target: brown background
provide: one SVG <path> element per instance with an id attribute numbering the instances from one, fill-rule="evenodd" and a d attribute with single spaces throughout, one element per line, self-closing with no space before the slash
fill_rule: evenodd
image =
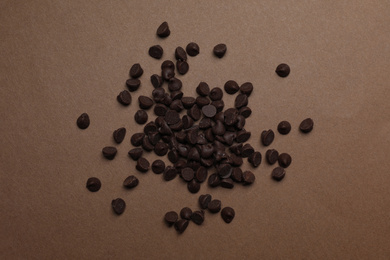
<path id="1" fill-rule="evenodd" d="M 1 211 L 0 259 L 225 259 L 390 259 L 390 222 L 389 130 L 390 126 L 389 86 L 390 34 L 390 1 L 89 1 L 4 1 L 0 1 L 0 131 Z M 254 113 L 247 121 L 246 129 L 252 132 L 251 143 L 264 154 L 266 150 L 258 141 L 263 129 L 275 129 L 280 120 L 289 120 L 294 128 L 288 136 L 277 135 L 272 147 L 292 155 L 293 161 L 284 180 L 279 184 L 270 179 L 271 166 L 264 163 L 255 171 L 256 181 L 252 187 L 237 186 L 232 190 L 210 189 L 204 184 L 198 194 L 190 194 L 180 178 L 165 183 L 160 176 L 152 173 L 142 174 L 135 171 L 135 163 L 127 157 L 130 134 L 143 129 L 133 121 L 139 94 L 150 95 L 152 88 L 148 76 L 159 71 L 160 63 L 147 55 L 150 45 L 161 44 L 165 51 L 163 59 L 173 59 L 174 49 L 195 40 L 201 47 L 201 55 L 189 58 L 190 72 L 181 78 L 185 95 L 193 95 L 200 80 L 221 88 L 229 78 L 241 83 L 249 80 L 256 88 L 249 101 Z M 207 192 L 222 200 L 224 206 L 233 206 L 237 216 L 231 224 L 224 223 L 219 215 L 206 214 L 206 219 L 202 227 L 191 223 L 183 235 L 179 235 L 164 224 L 162 218 L 166 211 L 179 210 L 186 205 L 196 210 L 198 195 Z M 143 66 L 142 87 L 134 93 L 132 106 L 125 108 L 116 101 L 116 95 L 124 88 L 130 66 L 137 61 Z M 126 139 L 119 147 L 115 161 L 106 161 L 101 155 L 102 146 L 113 145 L 112 131 L 121 126 L 128 128 Z M 313 117 L 316 129 L 308 135 L 301 135 L 296 127 L 305 117 Z M 112 213 L 110 201 L 121 196 L 128 203 L 124 215 L 117 216 Z M 102 189 L 96 193 L 88 192 L 84 184 L 91 175 L 102 179 Z M 172 35 L 164 40 L 156 38 L 155 31 L 162 21 L 169 21 Z M 140 186 L 130 191 L 122 189 L 122 181 L 131 173 L 140 178 Z M 287 79 L 278 78 L 274 72 L 275 67 L 282 62 L 288 63 L 293 71 Z M 91 127 L 83 131 L 76 127 L 75 121 L 82 112 L 90 113 Z M 213 46 L 221 42 L 227 44 L 228 50 L 224 59 L 216 59 L 211 53 Z M 231 106 L 234 97 L 225 94 L 226 105 Z M 154 160 L 154 154 L 148 154 L 147 159 Z"/>

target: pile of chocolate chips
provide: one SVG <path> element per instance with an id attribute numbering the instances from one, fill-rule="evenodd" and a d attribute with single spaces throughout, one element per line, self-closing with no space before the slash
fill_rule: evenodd
<path id="1" fill-rule="evenodd" d="M 150 97 L 144 96 L 138 96 L 139 110 L 135 112 L 134 117 L 135 122 L 141 125 L 145 125 L 142 132 L 132 134 L 130 141 L 134 148 L 128 152 L 129 157 L 136 161 L 136 170 L 145 173 L 151 169 L 156 174 L 162 174 L 164 181 L 170 181 L 179 176 L 186 182 L 189 192 L 196 193 L 200 190 L 201 184 L 207 182 L 210 187 L 220 187 L 231 189 L 237 184 L 250 185 L 255 181 L 255 174 L 248 170 L 241 170 L 244 158 L 254 167 L 258 167 L 262 161 L 262 154 L 254 149 L 251 144 L 247 142 L 251 136 L 251 132 L 245 130 L 245 125 L 252 112 L 248 105 L 250 96 L 254 88 L 251 82 L 246 82 L 240 85 L 234 80 L 227 81 L 224 85 L 224 91 L 230 95 L 236 95 L 234 107 L 226 108 L 223 99 L 223 90 L 218 87 L 210 88 L 206 82 L 200 82 L 196 89 L 197 96 L 185 96 L 182 90 L 182 81 L 176 77 L 176 73 L 183 75 L 189 71 L 187 55 L 194 57 L 201 53 L 198 44 L 192 42 L 187 45 L 185 50 L 181 47 L 177 47 L 175 51 L 176 64 L 169 60 L 162 61 L 160 73 L 151 75 L 150 80 L 154 88 Z M 117 97 L 117 101 L 124 106 L 128 106 L 133 102 L 131 93 L 137 90 L 141 84 L 140 78 L 143 74 L 143 70 L 140 64 L 136 63 L 130 67 L 130 77 L 126 82 L 127 90 L 121 91 Z M 286 173 L 285 169 L 290 165 L 292 160 L 290 155 L 286 153 L 280 153 L 274 149 L 268 149 L 265 155 L 266 162 L 272 165 L 278 162 L 279 166 L 272 171 L 271 175 L 274 180 L 281 181 Z M 177 213 L 168 212 L 165 217 L 167 223 L 175 226 L 176 230 L 181 233 L 187 227 L 189 218 L 198 224 L 202 224 L 199 219 L 204 217 L 204 211 L 190 212 L 186 207 L 179 221 Z M 151 164 L 143 155 L 144 151 L 149 152 L 153 151 L 158 156 L 167 156 L 172 165 L 165 165 L 163 160 L 156 160 Z M 270 129 L 262 131 L 260 142 L 265 146 L 271 145 L 275 136 L 274 131 Z M 126 205 L 123 199 L 119 198 L 112 201 L 113 211 L 118 215 L 124 212 Z M 117 150 L 113 145 L 102 148 L 102 154 L 106 159 L 113 160 L 117 154 Z M 156 59 L 161 59 L 164 51 L 160 44 L 149 47 L 149 55 Z M 86 186 L 90 191 L 95 192 L 100 189 L 101 183 L 99 179 L 93 177 L 88 179 Z M 171 34 L 168 24 L 164 21 L 157 30 L 157 35 L 163 39 Z M 313 120 L 307 117 L 299 126 L 302 133 L 309 133 L 313 128 Z M 88 114 L 84 113 L 77 119 L 77 124 L 80 129 L 88 128 L 90 121 Z M 122 127 L 113 132 L 114 141 L 119 144 L 123 141 L 126 135 L 126 129 Z M 287 77 L 291 71 L 287 64 L 279 64 L 275 71 L 280 77 Z M 277 129 L 280 134 L 285 135 L 289 133 L 291 129 L 290 122 L 283 121 L 278 124 Z M 138 185 L 138 179 L 133 175 L 126 178 L 123 184 L 125 188 L 131 189 Z M 219 44 L 214 47 L 213 52 L 216 57 L 221 58 L 225 55 L 227 48 L 225 44 Z M 227 207 L 221 213 L 223 219 L 228 223 L 234 218 L 234 209 Z M 153 109 L 156 118 L 150 121 L 146 110 Z M 162 87 L 167 84 L 168 92 Z M 207 201 L 212 199 L 208 194 Z"/>

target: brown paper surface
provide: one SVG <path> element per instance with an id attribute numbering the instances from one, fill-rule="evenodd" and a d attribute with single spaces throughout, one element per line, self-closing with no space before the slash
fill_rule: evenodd
<path id="1" fill-rule="evenodd" d="M 390 140 L 389 71 L 390 49 L 390 6 L 389 1 L 174 1 L 0 1 L 0 132 L 1 210 L 0 259 L 390 259 L 390 177 L 389 172 Z M 140 95 L 151 95 L 150 74 L 159 73 L 161 61 L 174 58 L 173 52 L 178 45 L 184 47 L 192 40 L 200 45 L 200 55 L 188 59 L 191 70 L 181 78 L 185 95 L 195 95 L 195 88 L 201 80 L 213 87 L 222 87 L 227 80 L 233 79 L 239 83 L 252 82 L 255 89 L 248 101 L 253 111 L 244 128 L 253 133 L 250 142 L 264 156 L 267 149 L 259 143 L 261 130 L 275 129 L 280 120 L 288 120 L 292 125 L 292 132 L 286 136 L 278 134 L 270 147 L 291 154 L 293 161 L 283 181 L 278 184 L 269 178 L 273 167 L 264 162 L 255 170 L 245 161 L 244 169 L 251 169 L 256 175 L 256 182 L 248 188 L 238 184 L 231 190 L 220 188 L 212 189 L 203 183 L 199 194 L 190 194 L 184 182 L 179 177 L 167 183 L 150 171 L 144 175 L 136 171 L 134 162 L 127 157 L 131 134 L 142 131 L 143 127 L 133 122 Z M 231 224 L 224 223 L 219 214 L 206 213 L 205 222 L 199 227 L 192 222 L 181 236 L 163 223 L 164 213 L 171 210 L 179 212 L 182 207 L 198 208 L 198 195 L 208 193 L 235 209 L 237 215 Z M 116 100 L 117 94 L 124 89 L 130 66 L 139 62 L 144 69 L 140 90 L 132 93 L 133 101 L 130 107 L 123 107 Z M 125 141 L 117 147 L 118 153 L 114 161 L 105 160 L 100 153 L 103 146 L 114 145 L 111 132 L 122 126 L 128 129 Z M 118 216 L 112 213 L 110 202 L 119 196 L 127 202 L 125 214 Z M 308 135 L 300 134 L 298 124 L 307 117 L 313 118 L 316 128 Z M 96 194 L 85 189 L 86 180 L 92 176 L 100 178 L 103 187 Z M 122 181 L 132 173 L 140 179 L 140 185 L 132 190 L 124 190 Z M 166 39 L 157 38 L 155 31 L 163 21 L 168 21 L 172 34 Z M 164 49 L 164 56 L 159 62 L 148 55 L 149 46 L 160 44 Z M 91 124 L 85 131 L 77 128 L 76 119 L 83 112 L 90 114 Z M 284 62 L 291 66 L 291 75 L 281 79 L 274 72 L 277 65 Z M 218 59 L 212 55 L 212 47 L 219 43 L 225 43 L 228 49 L 225 57 Z M 226 107 L 233 106 L 234 96 L 224 94 Z M 146 157 L 150 162 L 157 158 L 153 153 L 147 153 Z M 149 119 L 154 119 L 153 111 L 148 110 Z"/>

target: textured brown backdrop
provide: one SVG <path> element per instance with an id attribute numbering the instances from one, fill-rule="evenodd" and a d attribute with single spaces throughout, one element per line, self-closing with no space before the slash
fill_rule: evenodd
<path id="1" fill-rule="evenodd" d="M 1 210 L 0 259 L 239 259 L 390 259 L 390 177 L 389 172 L 390 140 L 389 71 L 390 49 L 390 1 L 90 1 L 4 1 L 0 1 L 0 132 Z M 221 88 L 228 79 L 252 82 L 256 89 L 249 99 L 254 114 L 247 120 L 247 130 L 252 132 L 251 143 L 264 154 L 266 149 L 259 144 L 261 130 L 275 128 L 280 120 L 289 120 L 294 128 L 288 136 L 277 135 L 272 147 L 292 155 L 293 162 L 281 184 L 270 180 L 271 167 L 264 163 L 255 171 L 256 183 L 250 187 L 237 186 L 232 190 L 210 189 L 204 184 L 197 195 L 190 194 L 179 178 L 167 183 L 154 173 L 140 174 L 134 170 L 135 164 L 127 156 L 130 134 L 119 147 L 115 161 L 106 161 L 101 155 L 102 146 L 113 145 L 112 131 L 123 125 L 131 133 L 143 129 L 133 121 L 139 94 L 150 95 L 152 88 L 148 76 L 159 71 L 160 63 L 147 55 L 149 45 L 161 44 L 165 51 L 163 59 L 173 59 L 174 47 L 183 46 L 193 40 L 200 45 L 201 55 L 189 58 L 190 72 L 181 78 L 185 95 L 193 95 L 200 80 Z M 187 206 L 196 209 L 198 195 L 207 192 L 222 200 L 223 205 L 235 207 L 236 217 L 230 225 L 224 223 L 219 215 L 207 214 L 203 226 L 190 225 L 181 237 L 161 221 L 165 212 Z M 123 89 L 131 64 L 140 62 L 145 70 L 140 89 L 133 94 L 133 103 L 128 109 L 118 104 L 115 96 Z M 110 201 L 118 196 L 124 198 L 128 205 L 125 213 L 118 217 L 111 212 Z M 296 127 L 305 117 L 313 117 L 316 129 L 308 135 L 301 135 Z M 140 178 L 140 186 L 128 192 L 122 188 L 122 181 L 131 173 Z M 83 111 L 89 113 L 92 123 L 86 131 L 80 131 L 74 122 Z M 103 189 L 96 193 L 87 192 L 85 181 L 92 176 L 100 177 Z M 281 62 L 288 63 L 293 71 L 287 79 L 276 77 L 273 69 Z M 170 24 L 172 35 L 164 40 L 156 38 L 155 31 L 163 20 Z M 213 46 L 220 42 L 228 44 L 228 51 L 224 59 L 216 59 L 211 53 Z M 225 94 L 227 106 L 233 104 L 233 97 Z M 153 153 L 146 156 L 153 161 Z"/>

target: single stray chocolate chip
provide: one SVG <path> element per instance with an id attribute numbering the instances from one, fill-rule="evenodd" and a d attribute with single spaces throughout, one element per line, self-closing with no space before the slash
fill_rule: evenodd
<path id="1" fill-rule="evenodd" d="M 284 168 L 286 168 L 291 164 L 292 160 L 291 156 L 290 155 L 286 153 L 283 153 L 279 155 L 278 160 L 280 166 Z"/>
<path id="2" fill-rule="evenodd" d="M 113 132 L 113 136 L 114 140 L 117 144 L 119 144 L 124 140 L 126 133 L 126 129 L 123 127 L 122 127 L 118 129 Z"/>
<path id="3" fill-rule="evenodd" d="M 221 214 L 222 219 L 227 223 L 229 223 L 233 220 L 235 216 L 235 212 L 233 208 L 229 207 L 226 207 L 222 209 Z"/>
<path id="4" fill-rule="evenodd" d="M 198 55 L 200 51 L 199 46 L 198 44 L 194 42 L 190 42 L 186 47 L 186 51 L 189 56 L 196 56 Z"/>
<path id="5" fill-rule="evenodd" d="M 170 211 L 166 213 L 164 217 L 165 222 L 170 226 L 172 226 L 178 219 L 178 214 L 174 211 Z"/>
<path id="6" fill-rule="evenodd" d="M 126 81 L 126 85 L 128 88 L 130 92 L 134 92 L 134 91 L 138 90 L 138 87 L 139 89 L 141 83 L 139 79 L 138 79 L 131 78 Z"/>
<path id="7" fill-rule="evenodd" d="M 236 81 L 232 80 L 230 80 L 226 82 L 224 86 L 224 89 L 226 93 L 231 94 L 231 95 L 236 93 L 240 89 L 239 86 Z"/>
<path id="8" fill-rule="evenodd" d="M 137 160 L 136 169 L 141 172 L 147 172 L 149 169 L 150 164 L 148 160 L 142 157 Z"/>
<path id="9" fill-rule="evenodd" d="M 272 174 L 271 173 L 272 178 L 278 181 L 281 181 L 285 176 L 286 172 L 284 168 L 280 167 L 275 167 L 277 168 L 273 169 Z"/>
<path id="10" fill-rule="evenodd" d="M 84 129 L 88 128 L 89 124 L 90 126 L 90 122 L 89 115 L 87 113 L 83 113 L 78 117 L 77 121 L 77 125 L 80 129 Z"/>
<path id="11" fill-rule="evenodd" d="M 270 149 L 266 151 L 266 159 L 269 164 L 272 165 L 278 161 L 279 154 L 277 150 L 273 149 Z"/>
<path id="12" fill-rule="evenodd" d="M 163 48 L 159 45 L 155 45 L 150 47 L 148 52 L 150 56 L 156 59 L 160 59 L 162 57 L 163 53 Z"/>
<path id="13" fill-rule="evenodd" d="M 268 130 L 266 130 L 261 133 L 261 141 L 264 146 L 268 146 L 273 142 L 274 138 L 274 132 L 270 129 Z"/>
<path id="14" fill-rule="evenodd" d="M 132 175 L 128 177 L 124 180 L 123 184 L 126 188 L 130 189 L 136 187 L 139 183 L 139 181 L 136 176 Z"/>
<path id="15" fill-rule="evenodd" d="M 111 160 L 113 160 L 115 157 L 117 153 L 117 149 L 115 147 L 107 146 L 102 149 L 102 153 L 105 158 Z"/>
<path id="16" fill-rule="evenodd" d="M 283 77 L 287 77 L 289 75 L 290 71 L 290 67 L 286 64 L 283 63 L 278 65 L 275 71 L 276 72 L 278 76 Z"/>
<path id="17" fill-rule="evenodd" d="M 218 57 L 218 58 L 222 58 L 225 54 L 227 50 L 227 46 L 226 45 L 221 43 L 222 44 L 217 44 L 213 49 L 213 51 L 214 55 Z"/>
<path id="18" fill-rule="evenodd" d="M 245 185 L 249 185 L 253 183 L 255 180 L 255 175 L 250 171 L 247 171 L 243 172 L 243 176 L 242 174 L 243 180 Z"/>
<path id="19" fill-rule="evenodd" d="M 93 192 L 97 192 L 101 187 L 101 183 L 99 179 L 95 177 L 92 177 L 87 180 L 86 187 L 89 191 Z"/>
<path id="20" fill-rule="evenodd" d="M 185 219 L 181 219 L 179 220 L 174 223 L 174 227 L 176 231 L 180 234 L 184 232 L 188 226 L 189 222 L 189 221 Z"/>
<path id="21" fill-rule="evenodd" d="M 313 120 L 310 118 L 306 118 L 308 119 L 303 120 L 300 125 L 299 127 L 300 131 L 304 133 L 308 133 L 312 131 L 314 124 Z"/>
<path id="22" fill-rule="evenodd" d="M 158 28 L 156 33 L 160 38 L 164 38 L 169 36 L 170 35 L 170 31 L 169 26 L 167 22 L 163 22 Z"/>
<path id="23" fill-rule="evenodd" d="M 111 205 L 113 209 L 113 210 L 117 215 L 121 215 L 125 210 L 126 206 L 126 204 L 124 200 L 120 198 L 119 198 L 112 200 L 112 201 Z"/>
<path id="24" fill-rule="evenodd" d="M 126 90 L 125 90 L 121 92 L 120 92 L 117 97 L 118 102 L 125 106 L 127 106 L 131 104 L 131 100 L 132 100 L 130 92 Z"/>
<path id="25" fill-rule="evenodd" d="M 287 121 L 282 121 L 278 124 L 277 128 L 278 132 L 283 135 L 287 135 L 291 130 L 291 126 L 289 122 Z"/>
<path id="26" fill-rule="evenodd" d="M 191 181 L 187 183 L 187 187 L 190 192 L 193 193 L 197 193 L 200 189 L 200 184 L 194 179 L 191 180 Z"/>
<path id="27" fill-rule="evenodd" d="M 130 72 L 129 73 L 132 78 L 138 78 L 143 75 L 143 70 L 140 64 L 139 63 L 135 63 L 135 65 L 134 63 L 130 69 Z"/>

